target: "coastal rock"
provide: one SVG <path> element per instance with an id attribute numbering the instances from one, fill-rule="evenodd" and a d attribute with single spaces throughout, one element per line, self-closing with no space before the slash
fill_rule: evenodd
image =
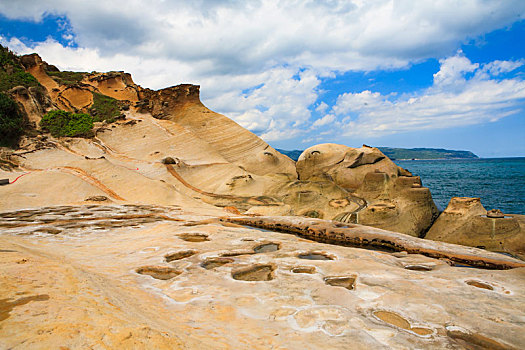
<path id="1" fill-rule="evenodd" d="M 492 218 L 504 218 L 504 215 L 502 211 L 498 209 L 492 209 L 488 211 L 487 212 L 487 217 Z"/>
<path id="2" fill-rule="evenodd" d="M 480 198 L 454 197 L 450 201 L 447 207 L 432 226 L 425 237 L 428 239 L 447 242 L 451 243 L 483 248 L 488 250 L 513 254 L 520 256 L 525 256 L 525 226 L 523 222 L 523 216 L 519 215 L 500 215 L 500 211 L 496 211 L 496 217 L 494 217 L 494 211 L 487 212 L 481 203 Z"/>
<path id="3" fill-rule="evenodd" d="M 0 190 L 0 348 L 91 348 L 220 349 L 319 348 L 394 349 L 433 348 L 454 349 L 484 347 L 516 349 L 525 348 L 522 314 L 525 296 L 524 262 L 502 254 L 413 237 L 425 232 L 436 211 L 429 192 L 414 175 L 396 166 L 376 149 L 364 146 L 358 150 L 339 145 L 314 146 L 297 164 L 270 147 L 267 143 L 222 115 L 209 111 L 198 99 L 199 86 L 184 84 L 154 92 L 135 85 L 129 75 L 123 72 L 85 73 L 76 84 L 63 85 L 46 73 L 55 70 L 34 54 L 23 58 L 25 68 L 39 80 L 51 105 L 35 111 L 35 124 L 47 107 L 78 111 L 88 108 L 94 93 L 108 95 L 131 107 L 114 123 L 98 123 L 93 139 L 41 137 L 26 137 L 17 150 L 0 149 L 0 178 L 14 180 Z M 450 204 L 442 231 L 457 224 L 460 234 L 487 228 L 477 222 L 490 219 L 495 228 L 525 224 L 523 217 L 489 219 L 479 201 L 464 199 Z M 504 243 L 515 248 L 521 236 L 512 231 Z M 12 92 L 23 98 L 34 95 L 32 90 L 16 89 Z M 365 223 L 411 235 L 354 224 Z M 288 217 L 263 217 L 259 215 L 297 215 Z"/>
<path id="4" fill-rule="evenodd" d="M 51 159 L 39 152 L 40 159 L 48 159 L 45 166 L 39 159 L 37 169 L 61 168 L 77 168 L 86 173 L 102 171 L 102 163 L 83 164 L 70 154 L 92 158 L 93 148 L 98 148 L 97 157 L 103 157 L 112 165 L 125 163 L 124 168 L 148 172 L 147 178 L 163 181 L 183 195 L 220 207 L 234 206 L 240 210 L 256 214 L 289 214 L 330 219 L 349 213 L 346 217 L 360 223 L 410 234 L 416 236 L 424 233 L 437 213 L 428 189 L 422 187 L 419 179 L 396 165 L 376 148 L 366 146 L 356 149 L 341 145 L 327 144 L 314 146 L 303 152 L 297 164 L 271 147 L 258 137 L 224 116 L 210 111 L 200 102 L 198 85 L 183 84 L 156 91 L 141 88 L 134 83 L 130 75 L 124 72 L 84 73 L 80 82 L 72 85 L 61 85 L 47 74 L 45 62 L 35 55 L 29 55 L 23 59 L 25 66 L 41 83 L 56 108 L 74 111 L 86 111 L 93 103 L 94 93 L 101 93 L 114 98 L 129 107 L 125 120 L 118 120 L 110 125 L 100 125 L 92 142 L 88 140 L 66 143 L 62 140 L 49 140 L 59 148 Z M 147 170 L 152 162 L 161 158 L 166 170 Z M 142 190 L 141 194 L 149 201 L 160 196 L 149 196 L 150 191 Z M 34 168 L 32 156 L 23 160 L 27 167 Z M 112 200 L 120 198 L 126 199 L 130 196 L 111 195 Z M 134 192 L 130 197 L 136 197 L 139 192 Z M 114 174 L 113 181 L 119 177 Z"/>
<path id="5" fill-rule="evenodd" d="M 344 188 L 350 190 L 356 190 L 361 186 L 367 173 L 376 171 L 380 171 L 390 176 L 399 174 L 399 168 L 378 149 L 373 147 L 365 146 L 358 148 L 353 148 L 342 145 L 334 144 L 320 144 L 307 149 L 302 153 L 297 162 L 297 170 L 300 180 L 319 180 L 332 179 L 335 183 Z"/>
<path id="6" fill-rule="evenodd" d="M 0 347 L 8 349 L 23 344 L 23 348 L 90 348 L 95 344 L 102 348 L 209 349 L 325 348 L 388 349 L 434 348 L 447 349 L 475 348 L 487 343 L 492 348 L 521 349 L 525 343 L 520 311 L 525 300 L 523 268 L 492 270 L 452 266 L 446 261 L 411 252 L 409 246 L 417 242 L 419 253 L 443 253 L 480 261 L 524 264 L 509 257 L 476 249 L 435 242 L 357 225 L 348 228 L 338 227 L 330 221 L 297 217 L 273 218 L 265 230 L 240 225 L 259 225 L 248 217 L 219 219 L 214 213 L 202 207 L 190 210 L 170 206 L 127 204 L 121 205 L 66 205 L 0 212 L 0 282 Z M 365 249 L 322 243 L 273 231 L 279 224 L 298 231 L 318 235 L 324 227 L 334 238 L 354 232 L 360 238 L 381 237 L 405 242 L 409 254 L 396 255 L 369 247 Z M 189 234 L 207 236 L 207 240 L 178 239 Z M 41 232 L 42 226 L 56 231 L 52 233 Z"/>
<path id="7" fill-rule="evenodd" d="M 397 166 L 378 149 L 364 145 L 360 148 L 351 148 L 343 145 L 331 144 L 323 144 L 308 148 L 300 156 L 297 163 L 297 169 L 300 180 L 315 182 L 332 182 L 361 200 L 366 204 L 352 210 L 340 210 L 331 217 L 337 219 L 342 217 L 353 222 L 417 236 L 423 235 L 430 226 L 437 215 L 437 210 L 428 188 L 422 187 L 420 178 L 412 176 L 408 171 Z"/>

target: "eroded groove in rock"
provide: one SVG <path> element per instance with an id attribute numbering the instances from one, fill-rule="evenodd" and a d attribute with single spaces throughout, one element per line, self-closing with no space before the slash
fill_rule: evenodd
<path id="1" fill-rule="evenodd" d="M 480 249 L 446 243 L 427 240 L 399 233 L 374 228 L 355 224 L 348 224 L 344 227 L 337 227 L 333 222 L 325 220 L 297 217 L 281 216 L 279 217 L 225 217 L 220 220 L 254 227 L 294 234 L 317 242 L 356 247 L 388 248 L 394 251 L 405 251 L 410 254 L 420 254 L 435 258 L 441 258 L 478 268 L 493 269 L 507 269 L 525 267 L 525 262 L 499 254 L 485 251 Z"/>
<path id="2" fill-rule="evenodd" d="M 309 252 L 305 253 L 302 253 L 297 256 L 301 259 L 312 260 L 334 260 L 334 257 L 328 254 L 320 252 Z"/>
<path id="3" fill-rule="evenodd" d="M 234 259 L 229 258 L 217 257 L 211 257 L 213 258 L 208 258 L 199 265 L 204 268 L 209 270 L 218 267 L 234 262 Z"/>
<path id="4" fill-rule="evenodd" d="M 349 290 L 353 290 L 355 287 L 355 283 L 357 276 L 353 275 L 349 276 L 328 276 L 324 278 L 325 283 L 329 285 L 339 287 L 343 287 Z"/>
<path id="5" fill-rule="evenodd" d="M 232 274 L 233 279 L 237 280 L 248 281 L 268 281 L 273 279 L 273 272 L 276 268 L 272 265 L 253 265 L 251 266 L 233 271 Z"/>
<path id="6" fill-rule="evenodd" d="M 87 173 L 82 169 L 75 167 L 66 166 L 58 168 L 58 169 L 69 173 L 75 175 L 92 184 L 100 189 L 116 200 L 120 200 L 125 201 L 125 199 L 120 196 L 103 184 L 97 179 Z"/>
<path id="7" fill-rule="evenodd" d="M 148 275 L 156 279 L 163 280 L 168 280 L 173 278 L 181 274 L 182 272 L 170 267 L 160 266 L 145 266 L 136 269 L 136 273 L 144 275 Z"/>
<path id="8" fill-rule="evenodd" d="M 10 317 L 10 313 L 16 306 L 21 306 L 33 301 L 45 301 L 49 300 L 49 295 L 45 294 L 37 295 L 32 296 L 22 297 L 16 300 L 12 301 L 9 299 L 0 299 L 0 321 L 3 321 Z"/>
<path id="9" fill-rule="evenodd" d="M 434 267 L 425 265 L 417 264 L 409 264 L 404 266 L 404 268 L 408 270 L 419 271 L 430 271 L 434 269 L 432 268 Z"/>
<path id="10" fill-rule="evenodd" d="M 487 283 L 486 283 L 479 281 L 473 280 L 469 280 L 465 282 L 468 285 L 483 289 L 490 290 L 494 290 L 494 288 L 490 285 Z"/>
<path id="11" fill-rule="evenodd" d="M 480 334 L 471 332 L 460 327 L 454 326 L 447 326 L 446 329 L 447 336 L 456 341 L 462 345 L 466 345 L 465 348 L 472 349 L 480 349 L 503 350 L 509 350 L 516 349 L 510 346 L 505 345 L 493 339 L 487 337 Z"/>
<path id="12" fill-rule="evenodd" d="M 191 242 L 202 242 L 209 241 L 208 236 L 209 235 L 197 233 L 184 233 L 177 236 L 184 241 Z"/>
<path id="13" fill-rule="evenodd" d="M 200 194 L 213 198 L 220 199 L 224 199 L 232 201 L 239 205 L 239 203 L 249 203 L 250 206 L 257 205 L 262 205 L 266 206 L 271 205 L 277 205 L 277 201 L 273 198 L 262 196 L 247 197 L 224 194 L 218 194 L 202 190 L 190 184 L 186 181 L 180 175 L 171 164 L 165 164 L 166 168 L 170 174 L 186 187 Z M 231 201 L 223 205 L 224 206 L 231 206 Z M 218 206 L 222 206 L 221 205 L 217 204 Z"/>
<path id="14" fill-rule="evenodd" d="M 373 312 L 373 315 L 382 321 L 389 324 L 405 330 L 413 332 L 421 336 L 430 336 L 433 332 L 431 329 L 423 327 L 414 327 L 403 317 L 396 313 L 389 311 L 381 310 Z"/>
<path id="15" fill-rule="evenodd" d="M 296 273 L 301 273 L 312 274 L 316 272 L 316 268 L 313 266 L 296 266 L 291 269 L 291 272 Z"/>
<path id="16" fill-rule="evenodd" d="M 280 244 L 271 242 L 272 243 L 267 243 L 261 244 L 257 246 L 254 249 L 255 254 L 264 253 L 274 252 L 280 249 Z"/>
<path id="17" fill-rule="evenodd" d="M 165 257 L 166 262 L 170 262 L 183 259 L 194 255 L 198 252 L 194 250 L 185 250 L 183 251 L 179 251 L 167 254 Z"/>

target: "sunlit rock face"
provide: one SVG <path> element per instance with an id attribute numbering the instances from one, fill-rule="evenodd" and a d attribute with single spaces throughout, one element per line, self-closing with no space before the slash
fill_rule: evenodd
<path id="1" fill-rule="evenodd" d="M 331 144 L 322 144 L 308 148 L 302 153 L 297 163 L 297 170 L 300 180 L 309 181 L 328 181 L 334 183 L 348 192 L 354 197 L 361 198 L 365 204 L 353 210 L 341 210 L 332 219 L 347 222 L 353 222 L 396 231 L 416 236 L 424 235 L 437 215 L 437 210 L 428 188 L 422 187 L 420 178 L 412 176 L 408 171 L 397 166 L 377 148 L 365 146 L 358 148 L 351 148 L 343 145 Z"/>
<path id="2" fill-rule="evenodd" d="M 77 84 L 63 85 L 46 75 L 50 68 L 36 54 L 23 58 L 24 66 L 43 84 L 42 92 L 15 88 L 11 93 L 36 127 L 45 110 L 60 108 L 72 111 L 84 111 L 91 106 L 93 93 L 111 96 L 127 107 L 113 123 L 96 123 L 92 138 L 55 138 L 38 130 L 25 136 L 18 150 L 0 149 L 0 298 L 0 348 L 81 349 L 85 348 L 160 349 L 301 349 L 306 348 L 347 349 L 456 349 L 469 348 L 520 349 L 525 347 L 522 308 L 525 302 L 524 262 L 505 255 L 418 238 L 353 223 L 363 223 L 417 236 L 426 230 L 437 210 L 419 178 L 396 166 L 377 149 L 369 147 L 355 149 L 339 145 L 318 145 L 306 151 L 297 164 L 231 120 L 204 107 L 198 97 L 199 86 L 185 84 L 157 91 L 141 89 L 125 72 L 86 73 Z M 513 222 L 493 211 L 487 219 L 479 203 L 466 201 L 451 205 L 435 225 L 444 229 L 465 223 L 478 231 L 487 228 L 477 221 L 495 220 L 494 225 Z M 275 215 L 268 218 L 249 214 Z"/>
<path id="3" fill-rule="evenodd" d="M 203 349 L 235 349 L 302 348 L 354 349 L 521 349 L 525 344 L 522 319 L 522 306 L 525 302 L 524 261 L 478 249 L 425 240 L 363 226 L 299 217 L 277 218 L 242 217 L 204 206 L 198 207 L 111 203 L 99 204 L 46 206 L 0 212 L 0 348 L 42 348 Z M 375 243 L 367 249 L 315 242 L 324 235 L 332 238 L 334 242 L 362 238 Z M 446 257 L 496 267 L 508 270 L 459 267 Z M 391 252 L 372 250 L 383 242 L 390 242 L 407 251 Z M 302 231 L 308 240 L 285 232 Z M 429 253 L 444 257 L 439 259 L 421 255 Z M 281 227 L 276 233 L 272 227 Z"/>
<path id="4" fill-rule="evenodd" d="M 426 238 L 435 240 L 476 247 L 481 247 L 488 250 L 511 253 L 525 258 L 525 216 L 521 215 L 501 215 L 497 212 L 492 210 L 488 212 L 481 203 L 480 198 L 454 197 L 450 201 L 445 211 L 441 214 L 427 234 Z"/>
<path id="5" fill-rule="evenodd" d="M 325 144 L 311 147 L 302 154 L 297 164 L 274 149 L 261 139 L 223 115 L 211 111 L 202 104 L 199 97 L 199 85 L 183 84 L 155 91 L 137 86 L 129 74 L 122 72 L 96 73 L 82 73 L 76 83 L 62 83 L 48 75 L 50 66 L 35 55 L 23 56 L 22 61 L 27 70 L 37 78 L 43 87 L 41 99 L 28 94 L 24 107 L 36 125 L 47 110 L 56 108 L 72 111 L 88 111 L 94 105 L 94 96 L 103 95 L 116 99 L 122 108 L 122 115 L 113 123 L 96 123 L 94 139 L 49 139 L 47 145 L 36 146 L 35 140 L 25 140 L 22 144 L 28 147 L 20 152 L 35 151 L 31 155 L 13 158 L 23 167 L 37 170 L 50 169 L 89 180 L 91 184 L 103 183 L 104 192 L 113 200 L 141 200 L 150 203 L 164 203 L 182 194 L 195 200 L 221 207 L 233 207 L 237 210 L 254 214 L 295 215 L 360 223 L 393 230 L 417 236 L 423 234 L 430 224 L 436 211 L 428 190 L 421 186 L 419 179 L 396 165 L 376 148 L 366 146 L 356 149 L 341 145 Z M 144 189 L 138 192 L 131 186 L 122 187 L 131 178 Z M 85 194 L 84 198 L 103 194 L 94 192 Z M 44 171 L 40 176 L 44 179 L 49 175 Z M 26 95 L 20 90 L 16 96 Z"/>
<path id="6" fill-rule="evenodd" d="M 304 151 L 299 158 L 297 164 L 297 171 L 301 180 L 309 180 L 330 179 L 343 188 L 350 190 L 356 190 L 361 186 L 367 173 L 371 172 L 378 171 L 388 174 L 389 176 L 408 173 L 397 166 L 378 149 L 372 147 L 364 146 L 360 148 L 352 148 L 347 146 L 335 144 L 321 144 L 309 148 Z"/>

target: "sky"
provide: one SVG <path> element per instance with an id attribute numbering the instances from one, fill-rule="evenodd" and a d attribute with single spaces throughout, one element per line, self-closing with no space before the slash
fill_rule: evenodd
<path id="1" fill-rule="evenodd" d="M 208 107 L 231 118 L 277 148 L 301 150 L 319 143 L 337 143 L 351 146 L 426 147 L 469 150 L 482 157 L 525 156 L 525 1 L 521 0 L 346 0 L 240 0 L 152 0 L 148 1 L 128 0 L 46 0 L 0 0 L 0 43 L 20 54 L 36 52 L 46 61 L 62 70 L 85 71 L 125 71 L 132 74 L 135 82 L 144 87 L 158 89 L 183 83 L 201 85 L 201 100 Z"/>

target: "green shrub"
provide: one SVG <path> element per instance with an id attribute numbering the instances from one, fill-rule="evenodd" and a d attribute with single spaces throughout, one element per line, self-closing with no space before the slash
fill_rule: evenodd
<path id="1" fill-rule="evenodd" d="M 117 100 L 111 97 L 97 93 L 93 93 L 93 105 L 89 108 L 89 112 L 93 117 L 94 121 L 98 122 L 102 121 L 106 121 L 110 123 L 115 121 L 115 118 L 120 115 L 120 108 L 119 104 Z"/>
<path id="2" fill-rule="evenodd" d="M 23 131 L 24 120 L 16 102 L 6 95 L 0 92 L 0 146 L 12 146 L 16 145 Z"/>
<path id="3" fill-rule="evenodd" d="M 58 83 L 62 85 L 74 85 L 82 81 L 82 80 L 87 73 L 82 72 L 62 71 L 47 71 L 46 73 Z"/>
<path id="4" fill-rule="evenodd" d="M 40 85 L 37 79 L 29 73 L 27 73 L 20 69 L 14 68 L 12 73 L 8 73 L 0 69 L 0 91 L 7 91 L 14 87 L 19 86 L 31 87 L 34 86 L 40 86 Z"/>
<path id="5" fill-rule="evenodd" d="M 71 137 L 91 137 L 93 134 L 92 130 L 93 126 L 93 119 L 90 115 L 82 113 L 73 113 L 61 110 L 56 110 L 48 113 L 42 117 L 40 124 L 41 128 L 49 132 L 56 137 L 66 136 Z"/>
<path id="6" fill-rule="evenodd" d="M 16 55 L 6 47 L 0 45 L 0 65 L 1 67 L 5 67 L 9 65 L 13 66 L 18 64 L 18 59 Z"/>
<path id="7" fill-rule="evenodd" d="M 21 65 L 17 56 L 7 48 L 0 45 L 0 91 L 7 91 L 16 86 L 26 86 L 24 87 L 40 86 L 40 85 L 37 79 L 29 73 L 25 72 L 22 65 Z"/>

